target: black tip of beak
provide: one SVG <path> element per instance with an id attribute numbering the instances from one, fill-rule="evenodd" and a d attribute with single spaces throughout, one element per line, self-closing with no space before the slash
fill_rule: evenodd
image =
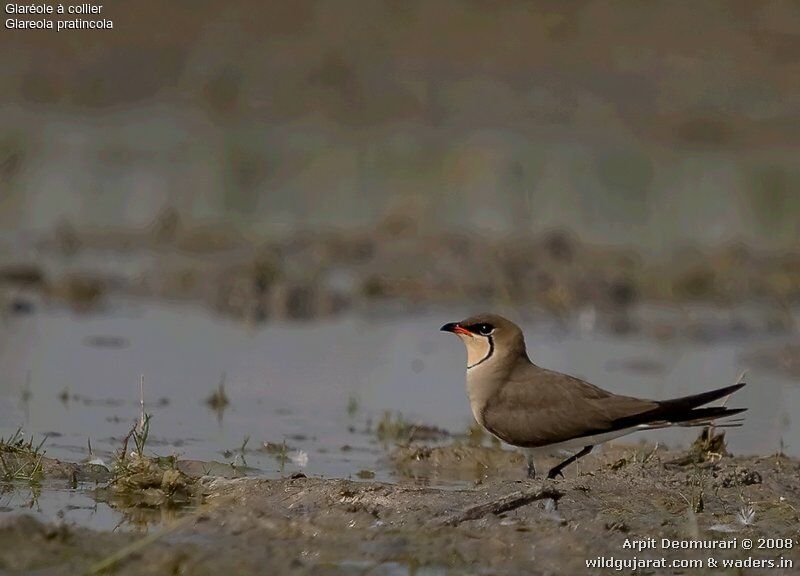
<path id="1" fill-rule="evenodd" d="M 440 330 L 442 331 L 451 332 L 455 332 L 455 330 L 458 325 L 457 323 L 448 323 L 444 325 L 443 325 Z"/>

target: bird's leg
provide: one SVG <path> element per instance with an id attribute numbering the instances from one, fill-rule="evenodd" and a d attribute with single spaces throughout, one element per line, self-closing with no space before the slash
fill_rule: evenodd
<path id="1" fill-rule="evenodd" d="M 532 453 L 528 452 L 526 453 L 527 467 L 527 475 L 529 479 L 535 479 L 536 475 L 535 467 Z"/>
<path id="2" fill-rule="evenodd" d="M 577 453 L 563 461 L 548 471 L 548 479 L 553 479 L 560 475 L 563 477 L 562 469 L 591 452 L 593 445 L 586 446 Z"/>

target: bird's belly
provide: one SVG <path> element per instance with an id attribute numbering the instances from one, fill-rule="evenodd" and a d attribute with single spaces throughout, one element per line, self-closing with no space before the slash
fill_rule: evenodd
<path id="1" fill-rule="evenodd" d="M 581 449 L 587 446 L 595 446 L 640 430 L 637 426 L 613 431 L 594 435 L 582 436 L 538 446 L 528 448 L 535 453 L 550 453 L 562 450 L 568 450 Z"/>

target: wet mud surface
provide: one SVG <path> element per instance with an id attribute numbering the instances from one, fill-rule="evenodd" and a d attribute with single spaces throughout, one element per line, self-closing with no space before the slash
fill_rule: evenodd
<path id="1" fill-rule="evenodd" d="M 0 568 L 8 573 L 65 574 L 96 573 L 137 574 L 547 574 L 607 573 L 611 570 L 588 569 L 584 561 L 598 557 L 690 559 L 790 559 L 800 564 L 798 544 L 800 521 L 800 462 L 778 455 L 759 457 L 724 456 L 724 444 L 708 443 L 675 453 L 653 445 L 613 446 L 568 468 L 565 480 L 523 480 L 519 453 L 498 448 L 454 446 L 413 453 L 401 448 L 393 457 L 400 466 L 410 460 L 430 474 L 461 483 L 459 488 L 433 487 L 412 479 L 394 483 L 297 477 L 283 479 L 202 477 L 196 479 L 204 502 L 145 532 L 96 531 L 64 524 L 42 523 L 27 515 L 0 516 Z M 792 547 L 781 549 L 655 549 L 639 551 L 624 548 L 625 539 L 642 540 L 648 538 L 677 540 L 790 539 Z M 791 574 L 793 570 L 774 568 L 769 574 Z M 679 569 L 641 573 L 686 573 Z M 697 573 L 727 573 L 719 570 Z"/>
<path id="2" fill-rule="evenodd" d="M 797 324 L 800 287 L 796 254 L 761 254 L 731 247 L 650 264 L 624 251 L 595 249 L 558 233 L 496 245 L 488 251 L 463 239 L 397 230 L 387 237 L 323 235 L 257 242 L 177 231 L 153 244 L 145 237 L 109 247 L 109 235 L 66 229 L 40 245 L 42 265 L 11 262 L 0 267 L 0 363 L 6 384 L 0 395 L 1 436 L 25 429 L 17 449 L 0 448 L 0 574 L 521 574 L 612 573 L 613 568 L 586 568 L 590 559 L 791 560 L 799 566 L 800 492 L 798 450 Z M 712 437 L 681 451 L 692 440 L 686 431 L 663 431 L 642 440 L 668 444 L 614 445 L 580 460 L 559 481 L 527 480 L 523 455 L 494 443 L 474 429 L 463 389 L 463 356 L 438 339 L 438 326 L 487 300 L 515 307 L 536 363 L 579 376 L 619 393 L 658 398 L 683 395 L 729 384 L 745 369 L 750 383 L 735 399 L 749 409 L 746 427 L 729 430 L 728 446 Z M 624 542 L 651 538 L 684 541 L 780 540 L 792 547 L 761 549 L 631 549 Z M 153 416 L 153 433 L 137 456 L 121 446 L 140 410 Z M 493 275 L 463 277 L 463 270 L 487 268 L 497 266 Z M 637 573 L 691 573 L 687 569 L 643 569 Z M 119 256 L 98 265 L 103 249 Z M 706 566 L 693 574 L 726 573 Z M 768 570 L 770 574 L 794 573 L 786 567 Z M 140 374 L 146 403 L 140 405 Z"/>

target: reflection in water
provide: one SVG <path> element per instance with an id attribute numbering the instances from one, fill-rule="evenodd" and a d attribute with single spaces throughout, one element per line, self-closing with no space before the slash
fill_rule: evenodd
<path id="1" fill-rule="evenodd" d="M 145 398 L 153 419 L 149 447 L 156 454 L 252 468 L 249 473 L 273 477 L 301 472 L 329 477 L 353 477 L 361 470 L 374 471 L 376 480 L 394 480 L 394 473 L 374 432 L 385 411 L 399 415 L 418 432 L 428 425 L 460 434 L 473 422 L 464 390 L 463 352 L 457 342 L 442 339 L 437 327 L 450 318 L 465 316 L 466 310 L 392 317 L 354 317 L 318 323 L 271 323 L 254 328 L 221 318 L 191 306 L 128 302 L 96 315 L 77 315 L 65 310 L 44 308 L 35 314 L 10 318 L 0 328 L 0 374 L 0 435 L 21 426 L 32 435 L 54 434 L 46 446 L 49 457 L 75 461 L 87 457 L 87 439 L 98 456 L 108 458 L 118 447 L 139 414 L 139 374 L 146 375 Z M 774 453 L 782 444 L 788 454 L 800 455 L 800 427 L 788 416 L 800 407 L 800 387 L 786 375 L 739 362 L 756 343 L 734 338 L 705 342 L 608 336 L 599 332 L 569 331 L 542 320 L 523 323 L 532 359 L 540 365 L 577 375 L 618 393 L 659 398 L 685 395 L 732 383 L 743 368 L 750 368 L 747 387 L 736 395 L 737 404 L 750 407 L 744 428 L 728 431 L 729 448 L 735 453 Z M 694 432 L 670 429 L 648 437 L 671 445 L 688 444 Z M 46 516 L 58 512 L 48 490 L 38 502 Z M 104 342 L 126 342 L 126 346 L 86 346 L 87 338 L 106 334 Z M 66 512 L 75 521 L 89 520 L 83 507 Z M 256 447 L 284 446 L 282 453 Z M 759 336 L 758 346 L 770 342 Z M 69 499 L 81 498 L 70 490 Z"/>
<path id="2" fill-rule="evenodd" d="M 225 391 L 225 386 L 226 374 L 223 372 L 219 383 L 216 390 L 213 391 L 205 401 L 206 405 L 216 414 L 218 423 L 221 427 L 225 410 L 229 407 L 230 401 Z"/>
<path id="3" fill-rule="evenodd" d="M 168 503 L 161 505 L 143 505 L 131 501 L 123 497 L 116 496 L 105 490 L 98 491 L 94 490 L 91 495 L 97 506 L 107 506 L 118 518 L 113 530 L 126 529 L 132 529 L 146 533 L 153 525 L 168 524 L 181 516 L 197 508 L 193 505 L 184 505 L 176 506 Z"/>

